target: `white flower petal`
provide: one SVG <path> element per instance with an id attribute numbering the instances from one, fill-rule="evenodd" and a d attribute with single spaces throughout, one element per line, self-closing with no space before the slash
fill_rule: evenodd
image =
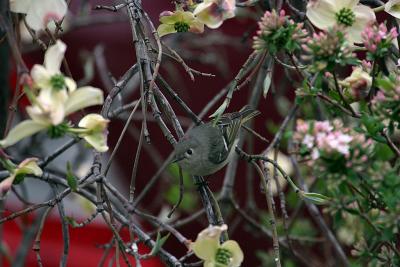
<path id="1" fill-rule="evenodd" d="M 343 8 L 353 9 L 359 2 L 359 0 L 337 0 L 335 1 L 334 1 L 336 6 L 336 10 L 338 11 Z"/>
<path id="2" fill-rule="evenodd" d="M 43 173 L 43 172 L 36 162 L 38 162 L 38 158 L 28 158 L 24 160 L 19 164 L 15 173 L 16 175 L 21 174 L 33 174 L 37 176 L 41 176 Z"/>
<path id="3" fill-rule="evenodd" d="M 37 87 L 42 88 L 49 88 L 51 87 L 50 83 L 51 73 L 49 73 L 45 67 L 41 65 L 36 64 L 32 67 L 31 72 L 31 76 Z"/>
<path id="4" fill-rule="evenodd" d="M 160 24 L 157 29 L 158 34 L 160 37 L 164 36 L 168 34 L 175 33 L 177 32 L 173 24 Z"/>
<path id="5" fill-rule="evenodd" d="M 99 152 L 105 152 L 109 149 L 107 145 L 107 139 L 105 134 L 99 132 L 99 133 L 92 134 L 84 136 L 83 137 L 86 141 L 87 142 L 92 146 Z"/>
<path id="6" fill-rule="evenodd" d="M 25 120 L 20 123 L 13 128 L 8 134 L 6 138 L 2 140 L 0 140 L 0 146 L 4 148 L 8 147 L 27 137 L 32 135 L 48 127 L 46 124 L 31 120 Z"/>
<path id="7" fill-rule="evenodd" d="M 104 100 L 103 96 L 103 92 L 99 89 L 94 87 L 88 86 L 86 86 L 78 89 L 71 93 L 65 105 L 65 116 L 67 116 L 72 113 L 76 111 L 90 106 L 102 104 Z"/>
<path id="8" fill-rule="evenodd" d="M 56 44 L 53 45 L 48 48 L 45 54 L 44 65 L 48 72 L 52 74 L 53 75 L 59 73 L 60 73 L 60 68 L 66 49 L 66 44 L 59 40 L 57 40 Z"/>
<path id="9" fill-rule="evenodd" d="M 66 86 L 68 89 L 69 93 L 70 93 L 76 90 L 77 86 L 75 81 L 72 79 L 68 77 L 65 77 L 65 82 Z"/>
<path id="10" fill-rule="evenodd" d="M 335 1 L 323 0 L 318 0 L 316 1 L 310 1 L 307 6 L 306 16 L 310 20 L 313 25 L 320 29 L 326 29 L 335 25 L 336 21 L 335 14 L 337 10 L 336 9 Z"/>
<path id="11" fill-rule="evenodd" d="M 28 12 L 29 8 L 30 7 L 33 0 L 10 0 L 10 9 L 12 12 L 19 13 L 24 13 L 26 14 Z"/>
<path id="12" fill-rule="evenodd" d="M 83 128 L 101 130 L 101 131 L 105 129 L 106 128 L 109 121 L 98 114 L 93 113 L 87 115 L 81 119 L 78 125 L 79 127 Z"/>
<path id="13" fill-rule="evenodd" d="M 65 15 L 67 11 L 68 7 L 65 0 L 36 0 L 32 2 L 32 3 L 27 13 L 26 20 L 29 26 L 33 29 L 37 31 L 45 28 L 49 22 L 53 20 L 60 21 Z"/>
<path id="14" fill-rule="evenodd" d="M 206 261 L 209 260 L 214 260 L 216 252 L 219 246 L 220 239 L 221 233 L 227 229 L 226 225 L 221 226 L 210 226 L 199 233 L 197 237 L 195 242 L 191 243 L 190 247 L 198 258 L 202 259 Z"/>
<path id="15" fill-rule="evenodd" d="M 385 4 L 385 7 L 384 11 L 397 18 L 400 19 L 400 0 L 390 0 Z"/>
<path id="16" fill-rule="evenodd" d="M 13 174 L 12 175 L 8 177 L 2 181 L 0 183 L 0 192 L 1 196 L 4 196 L 10 189 L 16 176 L 17 175 Z"/>
<path id="17" fill-rule="evenodd" d="M 241 264 L 244 258 L 244 255 L 239 245 L 236 241 L 232 240 L 228 240 L 221 245 L 221 248 L 227 249 L 228 251 L 232 253 L 232 260 L 229 265 L 229 267 L 239 267 Z"/>
<path id="18" fill-rule="evenodd" d="M 348 27 L 349 39 L 350 39 L 355 43 L 362 43 L 361 33 L 367 25 L 375 21 L 376 19 L 374 11 L 371 8 L 364 5 L 358 5 L 352 10 L 355 14 L 356 18 L 355 22 L 349 29 Z"/>

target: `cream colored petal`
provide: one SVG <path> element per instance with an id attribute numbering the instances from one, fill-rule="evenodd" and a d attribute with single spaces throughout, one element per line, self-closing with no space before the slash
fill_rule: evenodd
<path id="1" fill-rule="evenodd" d="M 215 262 L 212 260 L 206 260 L 208 261 L 204 261 L 203 267 L 215 267 Z"/>
<path id="2" fill-rule="evenodd" d="M 36 158 L 27 158 L 19 164 L 15 173 L 16 175 L 21 174 L 33 174 L 37 176 L 41 176 L 43 173 L 42 169 L 37 165 L 38 159 Z"/>
<path id="3" fill-rule="evenodd" d="M 26 109 L 27 112 L 30 118 L 34 121 L 38 123 L 44 124 L 49 126 L 53 124 L 52 123 L 50 119 L 49 112 L 44 112 L 37 106 L 28 106 Z"/>
<path id="4" fill-rule="evenodd" d="M 222 14 L 217 13 L 217 15 L 212 15 L 209 9 L 204 9 L 204 10 L 200 12 L 196 15 L 199 22 L 203 23 L 208 27 L 212 29 L 215 29 L 222 25 L 223 21 L 223 17 Z M 213 6 L 209 7 L 212 8 L 212 7 Z"/>
<path id="5" fill-rule="evenodd" d="M 68 89 L 69 93 L 70 93 L 76 90 L 77 86 L 76 82 L 72 79 L 68 77 L 65 77 L 65 82 L 66 86 Z"/>
<path id="6" fill-rule="evenodd" d="M 24 13 L 26 14 L 28 12 L 29 8 L 30 7 L 33 0 L 10 0 L 10 9 L 12 12 L 19 13 Z"/>
<path id="7" fill-rule="evenodd" d="M 196 17 L 198 14 L 199 13 L 210 7 L 213 3 L 212 1 L 205 1 L 197 5 L 194 11 L 193 12 L 193 13 Z"/>
<path id="8" fill-rule="evenodd" d="M 385 4 L 385 7 L 384 11 L 397 18 L 400 19 L 400 0 L 390 0 Z"/>
<path id="9" fill-rule="evenodd" d="M 204 238 L 202 239 L 198 239 L 193 243 L 191 243 L 191 248 L 196 256 L 201 259 L 204 260 L 210 260 L 214 259 L 217 250 L 219 246 L 219 240 L 208 238 Z"/>
<path id="10" fill-rule="evenodd" d="M 210 226 L 199 233 L 197 237 L 195 242 L 191 243 L 190 247 L 198 258 L 205 260 L 213 260 L 218 247 L 219 247 L 219 242 L 221 233 L 227 229 L 226 224 L 221 226 Z"/>
<path id="11" fill-rule="evenodd" d="M 103 93 L 100 89 L 94 87 L 88 86 L 84 86 L 86 87 L 79 88 L 70 94 L 70 95 L 65 105 L 65 116 L 67 116 L 72 113 L 78 110 L 91 106 L 98 105 L 102 104 L 104 100 Z"/>
<path id="12" fill-rule="evenodd" d="M 164 36 L 168 34 L 175 33 L 177 32 L 173 24 L 172 25 L 170 24 L 160 24 L 157 30 L 158 34 L 160 37 Z"/>
<path id="13" fill-rule="evenodd" d="M 38 122 L 31 120 L 25 120 L 18 124 L 13 128 L 10 131 L 5 139 L 1 140 L 0 141 L 0 146 L 4 148 L 8 147 L 27 137 L 32 135 L 48 127 L 46 124 Z"/>
<path id="14" fill-rule="evenodd" d="M 37 87 L 42 88 L 46 88 L 51 87 L 50 82 L 51 75 L 44 66 L 36 64 L 36 65 L 33 66 L 31 70 L 31 76 Z"/>
<path id="15" fill-rule="evenodd" d="M 60 73 L 60 68 L 66 49 L 66 45 L 61 40 L 57 40 L 57 42 L 53 45 L 48 48 L 45 54 L 44 65 L 47 70 L 53 75 L 54 74 Z"/>
<path id="16" fill-rule="evenodd" d="M 0 194 L 3 196 L 9 191 L 11 187 L 16 176 L 14 173 L 13 175 L 12 175 L 0 182 Z"/>
<path id="17" fill-rule="evenodd" d="M 64 17 L 67 11 L 68 7 L 65 0 L 36 0 L 32 2 L 32 3 L 26 17 L 26 21 L 31 28 L 37 31 L 45 28 L 49 22 L 54 20 L 59 21 Z"/>
<path id="18" fill-rule="evenodd" d="M 346 8 L 353 9 L 359 2 L 359 0 L 336 0 L 335 2 L 334 0 L 337 9 L 335 10 L 341 10 L 339 9 Z"/>
<path id="19" fill-rule="evenodd" d="M 223 4 L 224 12 L 223 11 L 223 16 L 224 20 L 231 18 L 235 16 L 235 1 L 225 0 Z"/>
<path id="20" fill-rule="evenodd" d="M 91 130 L 102 131 L 106 128 L 109 122 L 110 121 L 104 118 L 101 115 L 93 113 L 87 115 L 81 119 L 78 125 L 79 127 L 89 129 Z"/>
<path id="21" fill-rule="evenodd" d="M 182 12 L 181 15 L 181 20 L 185 22 L 189 22 L 194 20 L 195 18 L 193 13 L 189 12 Z"/>
<path id="22" fill-rule="evenodd" d="M 181 21 L 181 19 L 183 11 L 178 10 L 178 11 L 173 12 L 173 14 L 168 16 L 164 16 L 160 17 L 159 21 L 163 24 L 172 24 L 172 25 L 179 21 Z"/>
<path id="23" fill-rule="evenodd" d="M 367 25 L 375 21 L 376 21 L 376 19 L 374 11 L 370 8 L 366 6 L 362 5 L 357 5 L 353 10 L 355 14 L 356 18 L 355 22 L 352 26 L 348 28 L 349 39 L 353 41 L 355 43 L 362 43 L 361 33 L 365 28 Z"/>
<path id="24" fill-rule="evenodd" d="M 228 240 L 221 245 L 221 249 L 222 248 L 226 249 L 232 253 L 232 260 L 229 265 L 229 267 L 239 267 L 241 264 L 244 258 L 244 254 L 239 245 L 236 241 L 232 240 Z"/>
<path id="25" fill-rule="evenodd" d="M 191 23 L 189 31 L 195 33 L 203 33 L 204 31 L 204 24 L 199 21 L 198 22 L 197 20 L 192 23 Z"/>
<path id="26" fill-rule="evenodd" d="M 65 113 L 65 105 L 68 100 L 68 95 L 65 89 L 57 91 L 50 89 L 43 89 L 37 98 L 38 104 L 43 108 L 39 110 L 45 115 L 47 115 L 49 120 L 50 120 L 52 125 L 57 125 L 64 121 Z"/>
<path id="27" fill-rule="evenodd" d="M 108 151 L 107 140 L 106 135 L 102 133 L 95 133 L 89 135 L 83 136 L 84 140 L 88 143 L 95 149 L 99 152 L 104 152 Z"/>
<path id="28" fill-rule="evenodd" d="M 335 16 L 336 10 L 335 1 L 321 0 L 320 1 L 316 0 L 318 1 L 310 1 L 307 7 L 306 15 L 313 25 L 320 29 L 326 29 L 335 25 L 336 24 L 336 20 Z"/>

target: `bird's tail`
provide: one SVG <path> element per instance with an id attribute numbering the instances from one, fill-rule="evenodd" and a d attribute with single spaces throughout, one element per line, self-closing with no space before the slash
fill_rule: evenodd
<path id="1" fill-rule="evenodd" d="M 245 123 L 246 122 L 256 116 L 260 114 L 261 113 L 257 110 L 248 105 L 246 105 L 239 111 L 237 112 L 240 114 L 241 120 L 241 124 Z"/>

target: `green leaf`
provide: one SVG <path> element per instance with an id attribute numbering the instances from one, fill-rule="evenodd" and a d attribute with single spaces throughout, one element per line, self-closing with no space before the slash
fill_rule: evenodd
<path id="1" fill-rule="evenodd" d="M 73 175 L 71 166 L 70 162 L 67 162 L 67 170 L 66 177 L 68 186 L 70 187 L 72 191 L 76 192 L 78 187 L 78 185 L 77 178 Z"/>
<path id="2" fill-rule="evenodd" d="M 330 200 L 330 198 L 321 194 L 317 193 L 307 192 L 302 192 L 301 194 L 303 198 L 309 200 L 315 204 L 320 205 L 322 205 L 328 203 Z"/>
<path id="3" fill-rule="evenodd" d="M 386 78 L 377 78 L 376 81 L 377 86 L 380 88 L 385 90 L 386 91 L 392 90 L 394 85 L 393 82 Z"/>
<path id="4" fill-rule="evenodd" d="M 157 234 L 157 238 L 155 244 L 152 249 L 150 253 L 151 256 L 153 256 L 157 254 L 167 240 L 170 235 L 170 233 L 169 233 L 163 237 L 161 235 L 159 231 Z"/>
<path id="5" fill-rule="evenodd" d="M 222 114 L 223 114 L 229 103 L 229 100 L 228 102 L 226 98 L 225 100 L 221 105 L 213 114 L 208 117 L 213 118 L 217 118 L 217 122 L 219 118 Z"/>

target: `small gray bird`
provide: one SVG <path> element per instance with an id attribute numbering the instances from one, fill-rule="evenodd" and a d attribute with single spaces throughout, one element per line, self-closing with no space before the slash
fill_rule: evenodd
<path id="1" fill-rule="evenodd" d="M 239 130 L 243 123 L 260 114 L 260 112 L 248 106 L 244 106 L 240 111 L 222 115 L 218 122 L 214 125 L 212 121 L 195 127 L 188 131 L 177 144 L 175 147 L 175 157 L 174 161 L 180 165 L 182 169 L 193 175 L 204 176 L 209 175 L 217 171 L 226 165 L 229 161 L 234 152 L 236 146 L 239 140 Z"/>

